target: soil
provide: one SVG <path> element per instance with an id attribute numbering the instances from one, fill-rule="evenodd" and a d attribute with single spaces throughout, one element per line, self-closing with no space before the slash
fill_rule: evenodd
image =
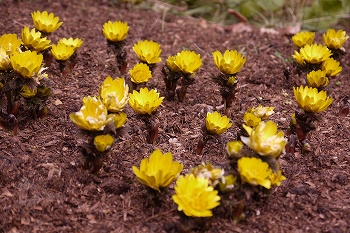
<path id="1" fill-rule="evenodd" d="M 305 73 L 298 74 L 291 58 L 295 48 L 291 41 L 291 35 L 287 35 L 278 30 L 262 30 L 243 24 L 225 26 L 213 24 L 201 19 L 174 16 L 160 11 L 145 10 L 126 5 L 110 4 L 114 1 L 94 1 L 90 0 L 72 1 L 18 1 L 2 0 L 0 4 L 2 11 L 1 15 L 0 34 L 13 33 L 20 35 L 23 26 L 33 27 L 31 13 L 36 10 L 54 12 L 64 24 L 49 37 L 54 43 L 63 37 L 82 38 L 85 44 L 78 50 L 78 61 L 71 75 L 63 79 L 55 61 L 48 70 L 49 84 L 53 91 L 48 100 L 49 114 L 46 118 L 34 119 L 27 113 L 21 112 L 19 118 L 19 129 L 16 135 L 0 128 L 0 232 L 178 232 L 186 230 L 181 215 L 171 197 L 174 192 L 174 181 L 158 204 L 153 201 L 150 192 L 136 180 L 131 168 L 157 148 L 165 152 L 171 151 L 174 158 L 184 164 L 184 175 L 194 166 L 207 161 L 228 171 L 232 170 L 229 165 L 224 148 L 227 141 L 235 140 L 245 111 L 249 108 L 260 104 L 275 107 L 275 114 L 271 117 L 284 132 L 288 132 L 290 116 L 298 108 L 293 96 L 292 87 L 305 83 Z M 255 197 L 246 202 L 244 212 L 247 217 L 236 225 L 219 207 L 214 210 L 214 216 L 206 221 L 211 222 L 207 232 L 349 232 L 350 227 L 350 117 L 346 110 L 350 103 L 350 54 L 346 53 L 340 59 L 343 70 L 338 76 L 331 78 L 327 90 L 334 100 L 327 111 L 317 114 L 321 117 L 316 123 L 316 130 L 310 132 L 309 137 L 312 151 L 303 155 L 297 147 L 296 153 L 283 155 L 279 159 L 283 173 L 287 178 L 280 187 L 274 188 L 269 195 Z M 130 26 L 126 47 L 129 68 L 138 62 L 131 46 L 140 40 L 148 39 L 160 43 L 162 51 L 162 62 L 157 64 L 152 77 L 146 85 L 150 88 L 156 88 L 164 97 L 166 92 L 161 70 L 167 57 L 187 48 L 201 54 L 203 65 L 196 74 L 196 81 L 190 86 L 183 102 L 164 100 L 155 115 L 159 122 L 159 135 L 156 144 L 148 144 L 144 124 L 129 106 L 125 110 L 128 120 L 110 151 L 104 156 L 102 169 L 95 175 L 82 168 L 82 145 L 91 138 L 70 121 L 69 114 L 79 110 L 84 96 L 97 95 L 99 86 L 107 76 L 117 77 L 115 58 L 107 52 L 107 44 L 102 32 L 102 25 L 109 20 L 125 20 Z M 236 99 L 230 113 L 231 120 L 235 123 L 226 133 L 209 141 L 201 155 L 196 155 L 196 145 L 202 134 L 201 129 L 207 112 L 217 110 L 223 114 L 224 108 L 218 86 L 212 78 L 220 73 L 214 64 L 211 53 L 216 50 L 223 52 L 227 49 L 235 49 L 242 52 L 248 61 L 237 76 L 239 83 Z M 350 32 L 350 21 L 345 21 L 335 27 Z M 316 32 L 316 41 L 322 44 L 322 32 Z M 346 41 L 345 49 L 350 52 L 350 42 Z M 130 79 L 128 73 L 125 78 Z"/>

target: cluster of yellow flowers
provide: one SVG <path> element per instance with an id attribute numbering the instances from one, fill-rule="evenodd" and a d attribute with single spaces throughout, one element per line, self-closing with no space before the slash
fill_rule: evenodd
<path id="1" fill-rule="evenodd" d="M 247 183 L 254 186 L 259 185 L 269 190 L 273 185 L 278 186 L 287 178 L 283 176 L 277 158 L 283 153 L 284 153 L 287 140 L 284 136 L 283 131 L 278 131 L 277 124 L 270 120 L 265 122 L 265 120 L 274 113 L 274 107 L 268 107 L 258 106 L 258 107 L 247 110 L 244 116 L 244 122 L 243 127 L 249 136 L 241 136 L 241 141 L 237 141 L 227 142 L 226 149 L 228 156 L 232 159 L 238 159 L 237 164 L 237 168 L 242 182 Z M 244 150 L 243 151 L 244 144 L 250 148 L 254 153 L 252 154 Z"/>
<path id="2" fill-rule="evenodd" d="M 298 88 L 294 88 L 294 94 L 300 108 L 307 112 L 320 112 L 325 110 L 331 103 L 332 99 L 328 97 L 324 91 L 319 92 L 317 89 L 325 88 L 329 83 L 329 77 L 335 76 L 341 72 L 342 68 L 339 63 L 331 56 L 339 51 L 344 50 L 343 45 L 350 36 L 347 36 L 345 31 L 341 30 L 335 31 L 334 29 L 330 29 L 325 33 L 323 35 L 323 41 L 325 45 L 313 43 L 314 41 L 315 33 L 306 31 L 298 33 L 292 37 L 292 40 L 296 46 L 300 47 L 300 51 L 294 51 L 293 57 L 296 61 L 298 63 L 303 66 L 310 64 L 312 68 L 317 70 L 313 70 L 307 74 L 307 81 L 309 88 L 301 86 Z"/>

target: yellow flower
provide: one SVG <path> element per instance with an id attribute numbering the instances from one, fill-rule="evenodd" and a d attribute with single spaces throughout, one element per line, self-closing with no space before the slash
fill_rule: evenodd
<path id="1" fill-rule="evenodd" d="M 41 69 L 41 65 L 43 60 L 43 55 L 39 54 L 38 55 L 36 51 L 26 51 L 21 53 L 19 52 L 14 53 L 11 57 L 11 62 L 13 69 L 26 78 L 31 78 L 39 74 Z"/>
<path id="2" fill-rule="evenodd" d="M 284 136 L 284 132 L 282 131 L 277 132 L 277 124 L 272 121 L 263 122 L 262 120 L 257 127 L 253 128 L 243 125 L 243 127 L 248 133 L 249 137 L 241 136 L 241 140 L 254 151 L 260 155 L 265 156 L 271 156 L 277 158 L 284 150 L 288 140 Z"/>
<path id="3" fill-rule="evenodd" d="M 312 88 L 307 86 L 305 87 L 302 86 L 295 88 L 293 86 L 294 96 L 300 108 L 304 110 L 306 112 L 311 112 L 316 113 L 321 112 L 327 109 L 330 104 L 331 104 L 333 99 L 328 96 L 327 95 L 325 91 L 322 91 L 318 92 L 317 88 Z"/>
<path id="4" fill-rule="evenodd" d="M 318 44 L 312 44 L 310 45 L 308 44 L 306 45 L 300 49 L 300 56 L 302 56 L 303 60 L 308 63 L 311 64 L 317 64 L 321 63 L 327 59 L 332 55 L 332 52 L 325 46 Z M 298 61 L 297 59 L 300 59 L 298 54 L 295 50 L 295 54 L 293 55 L 293 59 L 294 58 Z"/>
<path id="5" fill-rule="evenodd" d="M 79 112 L 71 113 L 69 116 L 72 121 L 79 127 L 86 130 L 95 131 L 103 130 L 106 125 L 113 121 L 113 118 L 116 116 L 113 114 L 108 114 L 107 109 L 99 98 L 89 96 L 83 97 L 83 105 Z"/>
<path id="6" fill-rule="evenodd" d="M 328 58 L 330 59 L 325 60 L 322 65 L 322 70 L 326 71 L 326 75 L 329 76 L 335 76 L 341 72 L 342 71 L 342 67 L 340 66 L 340 62 L 332 58 Z"/>
<path id="7" fill-rule="evenodd" d="M 63 43 L 59 43 L 56 45 L 52 45 L 51 51 L 54 58 L 59 61 L 63 61 L 67 60 L 73 55 L 74 51 L 75 51 L 73 47 L 65 44 Z"/>
<path id="8" fill-rule="evenodd" d="M 226 86 L 227 85 L 229 87 L 233 87 L 238 81 L 235 76 L 232 76 L 228 78 Z"/>
<path id="9" fill-rule="evenodd" d="M 316 71 L 312 71 L 307 74 L 307 82 L 310 87 L 318 88 L 327 86 L 329 84 L 329 80 L 326 76 L 326 71 L 318 70 Z"/>
<path id="10" fill-rule="evenodd" d="M 298 47 L 302 47 L 307 44 L 312 44 L 314 40 L 315 34 L 314 32 L 304 31 L 303 31 L 294 35 L 292 38 L 293 43 Z"/>
<path id="11" fill-rule="evenodd" d="M 185 215 L 189 216 L 198 217 L 209 217 L 213 215 L 211 210 L 219 205 L 220 205 L 220 196 L 218 195 L 218 191 L 208 184 L 210 183 L 206 178 L 196 177 L 192 174 L 188 174 L 185 176 L 180 176 L 176 182 L 175 190 L 176 194 L 172 196 L 173 201 L 178 205 L 178 211 L 183 211 Z"/>
<path id="12" fill-rule="evenodd" d="M 216 111 L 211 113 L 209 112 L 207 113 L 206 120 L 206 128 L 209 133 L 214 134 L 221 134 L 225 132 L 226 130 L 232 126 L 232 123 L 230 123 L 230 119 L 226 116 L 220 116 L 222 115 L 218 112 Z"/>
<path id="13" fill-rule="evenodd" d="M 247 111 L 245 114 L 243 119 L 246 125 L 250 127 L 254 127 L 253 128 L 257 126 L 261 122 L 261 118 L 260 118 L 256 116 L 252 113 Z"/>
<path id="14" fill-rule="evenodd" d="M 265 187 L 266 189 L 270 189 L 271 188 L 271 184 L 270 175 L 272 174 L 272 170 L 269 168 L 269 164 L 265 162 L 264 162 L 259 158 L 251 157 L 243 157 L 238 160 L 237 164 L 239 173 L 242 181 L 248 183 L 252 185 L 259 185 Z"/>
<path id="15" fill-rule="evenodd" d="M 280 186 L 282 181 L 286 180 L 286 177 L 282 175 L 282 171 L 280 170 L 276 171 L 278 172 L 272 172 L 270 176 L 269 175 L 270 182 L 271 180 L 271 185 L 273 185 Z"/>
<path id="16" fill-rule="evenodd" d="M 129 28 L 128 24 L 125 22 L 117 21 L 113 22 L 109 21 L 103 24 L 103 28 L 102 30 L 104 35 L 107 39 L 108 41 L 115 42 L 123 41 L 127 37 Z"/>
<path id="17" fill-rule="evenodd" d="M 124 78 L 117 78 L 113 80 L 111 76 L 108 76 L 104 81 L 100 87 L 99 92 L 101 99 L 103 103 L 107 108 L 109 112 L 115 112 L 122 111 L 128 102 L 129 96 L 129 89 L 128 85 L 125 84 L 125 82 Z"/>
<path id="18" fill-rule="evenodd" d="M 133 49 L 134 51 L 137 55 L 140 61 L 145 62 L 148 64 L 153 64 L 157 63 L 161 61 L 161 58 L 159 57 L 162 51 L 160 48 L 160 44 L 157 43 L 157 42 L 145 40 L 144 41 L 140 41 L 136 44 L 134 44 Z"/>
<path id="19" fill-rule="evenodd" d="M 73 47 L 74 51 L 75 51 L 79 48 L 80 48 L 83 43 L 83 40 L 79 38 L 73 39 L 71 36 L 70 38 L 66 39 L 68 38 L 61 38 L 58 42 L 58 44 L 62 43 L 63 44 L 67 44 L 65 45 Z"/>
<path id="20" fill-rule="evenodd" d="M 130 70 L 131 80 L 134 83 L 138 84 L 143 83 L 148 81 L 152 76 L 151 72 L 148 66 L 149 65 L 147 65 L 143 63 L 139 63 L 134 66 L 133 69 Z"/>
<path id="21" fill-rule="evenodd" d="M 119 113 L 115 113 L 113 119 L 114 125 L 116 129 L 118 129 L 124 126 L 127 120 L 127 114 L 123 112 L 117 112 Z"/>
<path id="22" fill-rule="evenodd" d="M 232 142 L 227 142 L 226 147 L 226 151 L 228 156 L 230 157 L 237 158 L 241 157 L 240 154 L 240 153 L 243 148 L 244 144 L 240 141 L 230 141 Z"/>
<path id="23" fill-rule="evenodd" d="M 209 180 L 209 185 L 213 186 L 214 188 L 223 178 L 224 180 L 224 170 L 219 168 L 214 168 L 210 162 L 207 162 L 205 165 L 203 161 L 203 163 L 193 168 L 191 171 L 192 174 L 197 177 L 201 177 Z"/>
<path id="24" fill-rule="evenodd" d="M 294 54 L 292 56 L 295 60 L 296 62 L 302 65 L 306 64 L 305 63 L 303 55 L 297 51 L 294 51 Z"/>
<path id="25" fill-rule="evenodd" d="M 53 13 L 50 13 L 50 15 L 47 11 L 39 12 L 41 11 L 36 11 L 31 14 L 32 15 L 33 23 L 36 29 L 42 32 L 47 33 L 51 33 L 57 30 L 62 24 L 62 22 L 59 22 L 59 17 L 55 17 Z"/>
<path id="26" fill-rule="evenodd" d="M 139 92 L 135 90 L 133 92 L 130 96 L 129 103 L 133 110 L 138 113 L 141 114 L 147 114 L 151 115 L 159 106 L 162 102 L 164 98 L 165 97 L 159 97 L 159 93 L 155 90 L 153 89 L 149 90 L 145 87 L 146 88 L 141 88 Z"/>
<path id="27" fill-rule="evenodd" d="M 200 58 L 200 54 L 197 54 L 193 51 L 184 50 L 176 54 L 174 58 L 174 63 L 179 69 L 182 73 L 187 74 L 193 74 L 201 67 L 202 63 L 202 59 Z"/>
<path id="28" fill-rule="evenodd" d="M 247 111 L 253 114 L 257 117 L 258 117 L 262 120 L 264 120 L 271 116 L 273 113 L 274 115 L 274 107 L 264 107 L 261 105 L 259 105 L 259 106 L 255 108 L 253 107 Z"/>
<path id="29" fill-rule="evenodd" d="M 162 188 L 167 187 L 181 172 L 183 168 L 182 164 L 176 161 L 173 162 L 172 153 L 168 152 L 164 154 L 157 148 L 150 156 L 149 158 L 142 159 L 140 166 L 140 168 L 135 167 L 137 166 L 132 166 L 132 169 L 138 180 L 143 184 L 149 187 L 158 191 Z"/>
<path id="30" fill-rule="evenodd" d="M 6 51 L 7 55 L 11 55 L 15 52 L 19 52 L 19 49 L 21 45 L 22 41 L 19 39 L 18 39 L 16 34 L 3 34 L 0 38 L 0 47 L 1 47 Z"/>
<path id="31" fill-rule="evenodd" d="M 234 74 L 240 71 L 245 63 L 246 62 L 246 58 L 242 56 L 243 55 L 235 50 L 226 50 L 223 56 L 221 52 L 217 51 L 213 52 L 212 56 L 213 54 L 214 61 L 216 65 L 221 72 L 225 74 Z"/>
<path id="32" fill-rule="evenodd" d="M 24 97 L 25 98 L 30 98 L 34 97 L 37 93 L 37 89 L 35 86 L 34 89 L 30 89 L 27 85 L 23 85 L 21 89 L 20 95 Z"/>
<path id="33" fill-rule="evenodd" d="M 7 54 L 5 49 L 0 45 L 0 70 L 10 70 L 12 68 L 11 64 L 11 60 L 8 54 Z"/>
<path id="34" fill-rule="evenodd" d="M 36 32 L 35 29 L 30 30 L 28 27 L 24 26 L 24 27 L 22 30 L 22 40 L 24 45 L 31 50 L 40 51 L 44 50 L 50 47 L 51 40 L 48 40 L 46 37 L 42 38 L 41 39 L 41 34 L 40 32 Z"/>
<path id="35" fill-rule="evenodd" d="M 235 186 L 235 182 L 236 184 L 237 177 L 236 177 L 232 175 L 226 175 L 228 176 L 224 176 L 222 180 L 220 181 L 219 186 L 219 190 L 222 192 L 226 192 L 231 191 Z"/>
<path id="36" fill-rule="evenodd" d="M 99 135 L 95 137 L 93 142 L 95 146 L 95 147 L 98 151 L 103 152 L 109 149 L 112 145 L 114 141 L 114 138 L 109 134 L 105 135 Z"/>
<path id="37" fill-rule="evenodd" d="M 346 31 L 340 30 L 336 31 L 333 29 L 328 29 L 326 33 L 323 34 L 323 40 L 327 47 L 331 49 L 340 49 L 344 46 L 343 45 L 349 37 L 349 36 L 346 35 Z"/>
<path id="38" fill-rule="evenodd" d="M 169 56 L 166 61 L 166 65 L 170 70 L 174 72 L 178 72 L 180 71 L 179 67 L 175 64 L 175 57 L 177 56 Z"/>

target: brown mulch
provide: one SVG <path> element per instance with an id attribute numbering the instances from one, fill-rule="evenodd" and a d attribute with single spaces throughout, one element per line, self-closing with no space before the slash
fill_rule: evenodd
<path id="1" fill-rule="evenodd" d="M 1 14 L 0 34 L 21 32 L 23 26 L 33 27 L 31 13 L 36 10 L 54 12 L 64 23 L 50 38 L 54 43 L 63 37 L 81 38 L 85 42 L 79 50 L 79 60 L 72 74 L 64 79 L 60 75 L 56 61 L 47 71 L 53 92 L 48 101 L 50 112 L 47 118 L 33 120 L 27 113 L 21 113 L 18 135 L 0 129 L 0 232 L 179 232 L 181 227 L 180 215 L 170 197 L 174 192 L 172 183 L 161 204 L 155 205 L 146 189 L 136 179 L 131 169 L 132 165 L 137 165 L 157 147 L 164 152 L 171 151 L 175 159 L 184 163 L 184 173 L 205 160 L 229 170 L 224 148 L 227 141 L 234 140 L 239 129 L 235 124 L 224 134 L 207 144 L 202 155 L 196 155 L 196 146 L 201 134 L 201 128 L 207 112 L 215 110 L 224 112 L 219 88 L 211 78 L 219 73 L 210 54 L 216 50 L 235 49 L 242 52 L 248 60 L 238 75 L 239 87 L 231 114 L 232 122 L 240 122 L 245 111 L 249 108 L 260 104 L 275 107 L 275 113 L 272 118 L 284 132 L 288 131 L 290 115 L 298 108 L 293 96 L 292 87 L 304 82 L 305 74 L 298 76 L 290 57 L 295 48 L 289 36 L 267 32 L 246 26 L 247 31 L 239 32 L 235 26 L 223 26 L 212 24 L 202 19 L 182 18 L 159 12 L 120 5 L 110 5 L 111 1 L 18 1 L 4 0 L 0 2 Z M 221 214 L 220 207 L 216 209 L 209 232 L 348 232 L 350 224 L 350 130 L 349 115 L 339 114 L 342 109 L 350 104 L 350 56 L 347 52 L 341 59 L 343 70 L 341 74 L 331 79 L 327 89 L 333 99 L 333 103 L 326 112 L 321 113 L 316 130 L 310 133 L 312 152 L 304 155 L 298 150 L 292 155 L 280 157 L 281 168 L 287 179 L 266 197 L 258 197 L 246 202 L 246 219 L 237 224 Z M 139 40 L 148 39 L 160 43 L 162 50 L 162 62 L 156 66 L 153 76 L 146 86 L 157 89 L 164 97 L 166 91 L 161 70 L 167 57 L 185 49 L 193 50 L 203 58 L 203 65 L 197 73 L 195 83 L 189 87 L 184 103 L 165 100 L 156 112 L 159 123 L 159 136 L 155 145 L 147 144 L 144 123 L 138 119 L 131 108 L 127 106 L 128 121 L 110 152 L 105 156 L 103 167 L 97 176 L 81 168 L 81 146 L 90 138 L 69 120 L 69 113 L 80 110 L 83 96 L 97 95 L 99 86 L 107 76 L 117 77 L 114 57 L 107 53 L 107 46 L 102 31 L 102 25 L 109 20 L 127 21 L 130 27 L 127 43 L 129 69 L 138 61 L 131 46 Z M 350 21 L 345 21 L 336 29 L 343 29 L 350 33 Z M 323 42 L 319 31 L 316 35 L 316 41 Z M 286 69 L 292 70 L 288 79 L 285 75 Z M 344 47 L 350 52 L 350 41 Z"/>

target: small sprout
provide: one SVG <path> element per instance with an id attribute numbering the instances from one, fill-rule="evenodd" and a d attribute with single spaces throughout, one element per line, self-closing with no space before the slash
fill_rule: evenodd
<path id="1" fill-rule="evenodd" d="M 94 138 L 93 144 L 94 144 L 96 149 L 100 152 L 104 152 L 109 149 L 112 145 L 114 141 L 114 138 L 109 134 L 105 134 L 107 135 L 99 135 Z"/>
<path id="2" fill-rule="evenodd" d="M 316 88 L 312 88 L 307 86 L 303 87 L 304 86 L 302 86 L 295 88 L 293 87 L 294 92 L 294 96 L 300 108 L 306 112 L 318 113 L 323 111 L 327 109 L 330 104 L 331 104 L 333 99 L 328 96 L 327 95 L 325 91 L 321 91 L 319 92 Z"/>
<path id="3" fill-rule="evenodd" d="M 211 210 L 219 205 L 220 205 L 220 197 L 217 190 L 215 190 L 211 185 L 210 187 L 208 179 L 196 177 L 192 174 L 188 174 L 185 176 L 180 176 L 176 182 L 175 191 L 177 193 L 172 196 L 173 201 L 178 205 L 178 211 L 183 211 L 186 216 L 195 217 L 211 217 L 213 214 Z"/>
<path id="4" fill-rule="evenodd" d="M 168 152 L 164 154 L 157 148 L 150 156 L 149 158 L 142 159 L 140 166 L 140 169 L 133 165 L 132 169 L 137 178 L 139 182 L 151 188 L 160 192 L 162 188 L 169 186 L 172 181 L 180 174 L 183 168 L 182 164 L 176 161 L 173 161 L 173 158 L 171 152 Z"/>
<path id="5" fill-rule="evenodd" d="M 330 58 L 326 60 L 322 63 L 322 70 L 325 71 L 327 76 L 335 76 L 341 72 L 342 71 L 342 67 L 340 66 L 340 62 L 332 58 Z"/>
<path id="6" fill-rule="evenodd" d="M 336 49 L 345 50 L 343 47 L 344 44 L 349 37 L 349 36 L 346 35 L 346 31 L 340 30 L 336 31 L 333 29 L 328 29 L 326 33 L 323 34 L 323 40 L 327 47 L 331 49 Z"/>
<path id="7" fill-rule="evenodd" d="M 230 141 L 232 142 L 227 142 L 226 146 L 226 150 L 228 157 L 233 158 L 238 158 L 242 157 L 241 151 L 242 151 L 244 144 L 240 141 Z"/>
<path id="8" fill-rule="evenodd" d="M 298 47 L 302 47 L 308 44 L 310 45 L 314 42 L 315 32 L 303 31 L 294 35 L 292 38 L 293 43 Z"/>
<path id="9" fill-rule="evenodd" d="M 108 111 L 106 107 L 99 98 L 95 97 L 87 96 L 83 98 L 83 105 L 79 112 L 69 114 L 70 119 L 79 127 L 86 130 L 93 131 L 100 131 L 104 129 L 106 125 L 113 121 L 113 118 L 116 116 L 113 114 L 108 114 Z"/>
<path id="10" fill-rule="evenodd" d="M 311 71 L 311 72 L 307 74 L 307 82 L 310 87 L 317 88 L 322 88 L 328 85 L 329 84 L 329 80 L 326 76 L 326 71 L 318 70 L 316 71 Z"/>
<path id="11" fill-rule="evenodd" d="M 28 49 L 38 51 L 42 51 L 48 49 L 50 46 L 51 40 L 48 40 L 46 37 L 42 38 L 41 37 L 41 32 L 36 32 L 35 29 L 30 30 L 28 27 L 24 26 L 24 27 L 22 30 L 22 39 L 23 43 Z"/>
<path id="12" fill-rule="evenodd" d="M 265 187 L 266 189 L 270 189 L 271 187 L 271 182 L 270 177 L 273 173 L 267 162 L 263 162 L 260 158 L 250 157 L 243 157 L 239 159 L 237 163 L 238 169 L 239 174 L 243 183 L 249 183 L 249 184 L 254 186 L 259 185 Z"/>
<path id="13" fill-rule="evenodd" d="M 241 136 L 242 142 L 251 148 L 255 152 L 262 156 L 270 156 L 276 158 L 282 153 L 284 152 L 286 144 L 287 144 L 287 140 L 284 136 L 284 131 L 277 131 L 277 124 L 272 121 L 263 122 L 262 120 L 259 125 L 254 128 L 249 127 L 245 125 L 242 126 L 246 131 L 250 137 Z"/>
<path id="14" fill-rule="evenodd" d="M 62 22 L 59 22 L 60 19 L 52 13 L 49 14 L 47 11 L 39 12 L 41 11 L 35 11 L 30 15 L 32 15 L 33 23 L 36 29 L 40 31 L 41 32 L 49 34 L 57 30 L 62 24 Z"/>
<path id="15" fill-rule="evenodd" d="M 103 103 L 107 108 L 109 112 L 116 112 L 123 111 L 124 107 L 127 105 L 129 98 L 129 88 L 127 84 L 125 84 L 125 82 L 124 78 L 116 78 L 114 79 L 110 77 L 112 76 L 108 76 L 104 81 L 100 87 L 99 92 L 99 94 Z"/>

